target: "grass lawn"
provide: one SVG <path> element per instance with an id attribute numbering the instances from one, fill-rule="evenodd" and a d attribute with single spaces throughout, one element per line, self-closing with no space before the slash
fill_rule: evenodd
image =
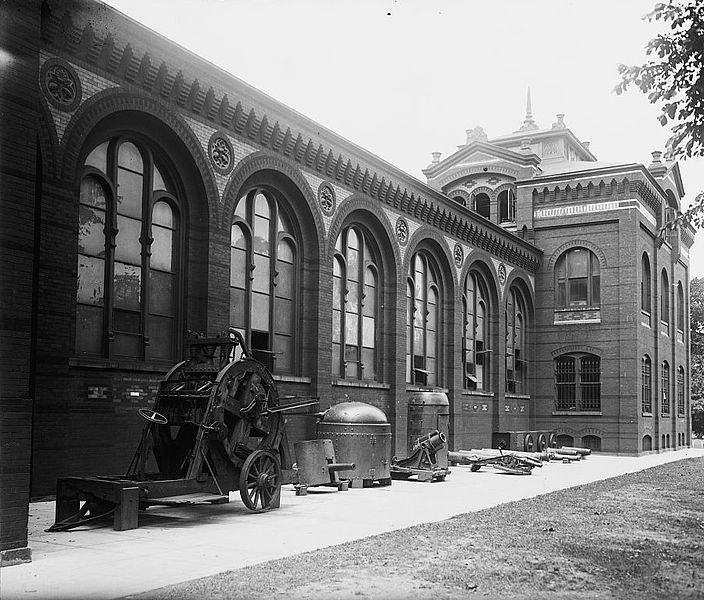
<path id="1" fill-rule="evenodd" d="M 463 515 L 442 522 L 418 526 L 164 588 L 137 596 L 143 599 L 329 599 L 333 600 L 369 598 L 380 599 L 546 598 L 564 599 L 591 598 L 704 598 L 704 457 L 670 463 L 619 477 Z M 233 530 L 233 544 L 247 544 Z"/>

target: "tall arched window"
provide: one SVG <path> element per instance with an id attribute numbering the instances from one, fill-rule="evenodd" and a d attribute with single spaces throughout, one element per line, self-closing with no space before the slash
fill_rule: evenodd
<path id="1" fill-rule="evenodd" d="M 82 355 L 149 360 L 173 361 L 178 351 L 178 334 L 181 228 L 180 205 L 173 186 L 168 183 L 149 147 L 131 138 L 117 137 L 95 147 L 86 158 L 80 188 L 79 207 L 76 324 L 76 352 Z"/>
<path id="2" fill-rule="evenodd" d="M 677 290 L 677 340 L 684 343 L 685 314 L 685 301 L 682 283 L 678 281 Z"/>
<path id="3" fill-rule="evenodd" d="M 679 365 L 677 375 L 677 407 L 678 415 L 681 416 L 685 415 L 685 375 L 684 368 Z"/>
<path id="4" fill-rule="evenodd" d="M 651 393 L 652 387 L 652 364 L 649 355 L 644 355 L 641 360 L 641 393 L 642 413 L 652 413 L 652 397 Z"/>
<path id="5" fill-rule="evenodd" d="M 439 366 L 441 315 L 442 298 L 439 275 L 435 262 L 427 252 L 420 251 L 412 256 L 411 269 L 407 281 L 407 360 L 406 373 L 408 382 L 422 385 L 437 386 L 440 382 Z"/>
<path id="6" fill-rule="evenodd" d="M 464 384 L 466 389 L 490 390 L 491 357 L 490 338 L 490 318 L 487 287 L 482 276 L 476 272 L 471 272 L 466 276 L 463 294 L 464 323 L 463 334 L 463 362 Z"/>
<path id="7" fill-rule="evenodd" d="M 505 361 L 506 383 L 506 392 L 524 394 L 527 380 L 527 363 L 525 350 L 526 346 L 526 310 L 522 295 L 516 288 L 512 287 L 507 296 L 505 311 L 506 333 L 506 354 Z"/>
<path id="8" fill-rule="evenodd" d="M 573 248 L 561 255 L 557 261 L 555 269 L 556 285 L 556 308 L 595 307 L 600 306 L 600 266 L 596 255 L 586 248 Z"/>
<path id="9" fill-rule="evenodd" d="M 554 364 L 556 396 L 556 409 L 562 411 L 566 410 L 583 411 L 601 411 L 601 405 L 600 391 L 601 387 L 600 357 L 586 353 L 563 354 L 556 358 Z"/>
<path id="10" fill-rule="evenodd" d="M 476 212 L 484 218 L 489 219 L 491 210 L 491 203 L 489 195 L 485 193 L 481 192 L 473 196 L 473 207 Z"/>
<path id="11" fill-rule="evenodd" d="M 664 415 L 670 415 L 670 397 L 669 393 L 670 387 L 670 368 L 667 361 L 663 361 L 661 367 L 661 413 Z"/>
<path id="12" fill-rule="evenodd" d="M 296 368 L 297 295 L 299 271 L 298 245 L 290 222 L 277 196 L 268 189 L 256 188 L 241 197 L 236 206 L 231 229 L 230 302 L 230 325 L 241 331 L 248 342 L 255 357 L 272 370 L 279 373 L 294 373 Z"/>
<path id="13" fill-rule="evenodd" d="M 370 236 L 358 227 L 352 226 L 341 231 L 336 242 L 333 269 L 333 306 L 332 361 L 333 374 L 341 378 L 376 380 L 378 372 L 378 337 L 380 306 L 380 292 L 382 288 L 376 254 L 372 249 Z"/>
<path id="14" fill-rule="evenodd" d="M 510 189 L 509 190 L 505 190 L 499 193 L 498 197 L 499 211 L 499 223 L 514 223 L 516 219 L 516 199 L 514 191 Z"/>
<path id="15" fill-rule="evenodd" d="M 641 263 L 641 309 L 645 316 L 647 314 L 647 321 L 650 325 L 650 317 L 652 309 L 651 274 L 650 263 L 647 253 L 643 253 Z"/>
<path id="16" fill-rule="evenodd" d="M 660 307 L 661 330 L 665 333 L 669 335 L 670 323 L 670 288 L 668 275 L 666 269 L 663 269 L 661 273 Z"/>

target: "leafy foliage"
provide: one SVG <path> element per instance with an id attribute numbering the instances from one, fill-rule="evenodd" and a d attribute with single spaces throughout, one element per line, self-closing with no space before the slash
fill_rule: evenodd
<path id="1" fill-rule="evenodd" d="M 672 127 L 672 134 L 667 143 L 667 158 L 689 158 L 695 156 L 704 156 L 704 0 L 670 0 L 658 4 L 644 18 L 652 22 L 661 20 L 670 27 L 668 31 L 659 34 L 646 45 L 646 55 L 651 58 L 645 64 L 638 66 L 617 65 L 622 79 L 614 91 L 620 94 L 633 85 L 646 94 L 651 103 L 661 104 L 660 123 L 664 126 L 670 123 Z M 689 222 L 698 227 L 704 226 L 704 192 L 700 192 L 696 196 L 690 208 L 677 219 L 678 224 Z"/>
<path id="2" fill-rule="evenodd" d="M 692 428 L 694 435 L 704 436 L 704 278 L 695 278 L 690 283 L 690 330 L 691 352 L 691 398 Z"/>

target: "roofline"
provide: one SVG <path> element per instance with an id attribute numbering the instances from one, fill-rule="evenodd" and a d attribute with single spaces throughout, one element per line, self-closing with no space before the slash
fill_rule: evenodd
<path id="1" fill-rule="evenodd" d="M 499 144 L 511 140 L 518 140 L 526 138 L 532 139 L 537 138 L 539 139 L 553 136 L 557 133 L 566 133 L 581 149 L 586 155 L 594 161 L 597 161 L 596 156 L 591 153 L 591 151 L 584 147 L 582 143 L 573 132 L 568 128 L 560 129 L 530 130 L 493 138 L 488 142 Z"/>

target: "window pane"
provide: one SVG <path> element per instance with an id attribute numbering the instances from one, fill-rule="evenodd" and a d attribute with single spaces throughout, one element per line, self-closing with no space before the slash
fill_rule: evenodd
<path id="1" fill-rule="evenodd" d="M 246 251 L 236 248 L 231 248 L 230 285 L 236 287 L 243 289 L 245 288 L 245 283 L 247 278 L 246 257 Z"/>
<path id="2" fill-rule="evenodd" d="M 152 224 L 159 225 L 173 229 L 174 227 L 173 211 L 167 202 L 160 201 L 155 203 L 152 212 Z"/>
<path id="3" fill-rule="evenodd" d="M 174 330 L 174 319 L 169 317 L 150 316 L 148 332 L 149 338 L 149 353 L 152 358 L 161 359 L 168 359 L 172 358 L 173 352 Z"/>
<path id="4" fill-rule="evenodd" d="M 359 323 L 357 314 L 347 312 L 345 315 L 345 339 L 346 343 L 354 345 L 358 344 L 358 325 Z"/>
<path id="5" fill-rule="evenodd" d="M 292 337 L 278 334 L 274 336 L 274 352 L 276 352 L 275 368 L 277 372 L 290 373 L 292 370 L 292 360 L 293 358 Z"/>
<path id="6" fill-rule="evenodd" d="M 252 273 L 253 277 L 252 284 L 252 290 L 256 292 L 269 293 L 270 289 L 270 258 L 267 256 L 263 256 L 255 253 L 253 258 L 255 267 Z"/>
<path id="7" fill-rule="evenodd" d="M 252 305 L 251 309 L 252 313 L 251 319 L 252 321 L 251 325 L 253 329 L 264 331 L 269 331 L 270 316 L 269 318 L 270 299 L 268 295 L 257 293 L 252 293 Z"/>
<path id="8" fill-rule="evenodd" d="M 575 277 L 588 277 L 588 259 L 589 255 L 588 251 L 580 249 L 569 251 L 568 258 L 568 275 L 570 278 Z"/>
<path id="9" fill-rule="evenodd" d="M 141 228 L 141 222 L 131 218 L 117 216 L 118 233 L 116 237 L 115 259 L 137 265 L 141 265 L 141 246 L 140 242 Z"/>
<path id="10" fill-rule="evenodd" d="M 270 247 L 270 220 L 257 216 L 254 222 L 254 233 L 253 246 L 254 252 L 264 255 L 269 256 L 271 250 Z"/>
<path id="11" fill-rule="evenodd" d="M 92 166 L 100 170 L 105 174 L 107 171 L 107 150 L 109 142 L 105 141 L 90 152 L 84 163 L 87 166 Z"/>
<path id="12" fill-rule="evenodd" d="M 113 326 L 116 331 L 138 334 L 140 330 L 141 317 L 138 312 L 119 310 L 114 310 L 113 315 Z"/>
<path id="13" fill-rule="evenodd" d="M 86 177 L 81 181 L 80 196 L 80 202 L 98 208 L 105 210 L 107 205 L 105 190 L 97 180 L 91 177 Z"/>
<path id="14" fill-rule="evenodd" d="M 274 326 L 276 333 L 293 334 L 293 302 L 287 299 L 277 298 L 275 306 Z"/>
<path id="15" fill-rule="evenodd" d="M 82 204 L 79 208 L 79 229 L 78 252 L 100 257 L 105 257 L 105 237 L 104 233 L 105 221 L 105 212 Z"/>
<path id="16" fill-rule="evenodd" d="M 159 170 L 154 165 L 153 172 L 153 185 L 152 187 L 153 191 L 159 191 L 163 190 L 166 191 L 167 189 L 166 185 L 162 176 Z"/>
<path id="17" fill-rule="evenodd" d="M 136 218 L 142 218 L 143 179 L 142 176 L 123 169 L 119 169 L 117 190 L 118 198 L 118 213 Z"/>
<path id="18" fill-rule="evenodd" d="M 173 285 L 175 280 L 173 275 L 156 271 L 150 271 L 150 287 L 149 294 L 150 304 L 149 302 L 150 313 L 157 313 L 162 315 L 175 316 L 175 302 Z"/>
<path id="19" fill-rule="evenodd" d="M 77 305 L 76 310 L 76 350 L 80 352 L 93 353 L 97 354 L 102 353 L 103 308 L 95 306 Z"/>
<path id="20" fill-rule="evenodd" d="M 332 329 L 332 341 L 338 343 L 342 341 L 341 337 L 342 317 L 342 313 L 338 310 L 333 310 Z"/>
<path id="21" fill-rule="evenodd" d="M 294 270 L 293 265 L 286 263 L 282 263 L 278 262 L 277 267 L 278 273 L 276 281 L 276 293 L 278 297 L 293 299 L 293 290 Z"/>
<path id="22" fill-rule="evenodd" d="M 114 269 L 114 307 L 139 311 L 140 308 L 141 298 L 141 268 L 121 263 L 115 262 Z"/>
<path id="23" fill-rule="evenodd" d="M 357 313 L 359 309 L 359 303 L 358 305 L 359 295 L 359 290 L 357 282 L 353 282 L 348 280 L 347 284 L 348 288 L 347 287 L 348 292 L 346 296 L 346 310 Z"/>
<path id="24" fill-rule="evenodd" d="M 173 256 L 173 230 L 162 227 L 154 226 L 152 232 L 153 241 L 151 247 L 151 251 L 150 266 L 155 269 L 159 269 L 163 271 L 172 272 L 173 268 L 172 262 Z"/>
<path id="25" fill-rule="evenodd" d="M 364 379 L 376 379 L 375 362 L 375 357 L 374 350 L 367 348 L 362 348 L 362 354 L 363 372 L 362 374 Z"/>
<path id="26" fill-rule="evenodd" d="M 229 324 L 234 327 L 244 329 L 245 325 L 245 309 L 246 305 L 245 300 L 245 293 L 243 289 L 230 288 L 230 320 Z"/>
<path id="27" fill-rule="evenodd" d="M 294 250 L 289 240 L 283 240 L 279 242 L 277 249 L 277 261 L 289 264 L 293 264 L 294 258 Z"/>
<path id="28" fill-rule="evenodd" d="M 114 336 L 113 348 L 116 355 L 137 358 L 141 358 L 142 354 L 142 343 L 141 336 L 117 332 L 116 332 Z"/>
<path id="29" fill-rule="evenodd" d="M 102 259 L 80 255 L 78 256 L 77 299 L 78 302 L 96 305 L 103 305 L 104 301 L 104 297 L 105 261 Z"/>
<path id="30" fill-rule="evenodd" d="M 332 371 L 334 375 L 339 376 L 341 372 L 341 357 L 340 353 L 341 351 L 341 347 L 339 343 L 332 343 Z"/>
<path id="31" fill-rule="evenodd" d="M 362 335 L 363 335 L 362 340 L 363 346 L 369 348 L 373 348 L 375 345 L 375 322 L 374 318 L 368 317 L 364 317 L 362 322 L 363 326 Z"/>
<path id="32" fill-rule="evenodd" d="M 268 220 L 270 217 L 270 210 L 269 203 L 265 195 L 261 193 L 258 193 L 255 198 L 254 210 L 256 215 L 262 216 Z"/>
<path id="33" fill-rule="evenodd" d="M 580 279 L 569 279 L 569 289 L 570 305 L 587 305 L 587 278 L 582 278 Z"/>
<path id="34" fill-rule="evenodd" d="M 143 164 L 141 154 L 135 145 L 129 142 L 127 142 L 120 145 L 118 156 L 118 166 L 126 168 L 137 173 L 143 173 Z"/>

